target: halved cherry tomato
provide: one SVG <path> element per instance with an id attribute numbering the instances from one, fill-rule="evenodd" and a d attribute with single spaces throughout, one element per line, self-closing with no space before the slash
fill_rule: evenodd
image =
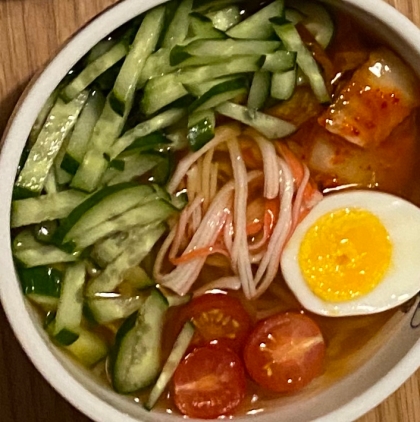
<path id="1" fill-rule="evenodd" d="M 244 357 L 245 365 L 251 378 L 260 385 L 270 390 L 283 393 L 299 390 L 322 373 L 325 353 L 325 343 L 321 331 L 315 322 L 307 316 L 299 313 L 291 313 L 287 312 L 275 315 L 258 323 L 250 336 L 244 349 Z"/>
<path id="2" fill-rule="evenodd" d="M 195 347 L 203 346 L 209 344 L 222 344 L 229 347 L 236 352 L 240 352 L 251 330 L 252 322 L 250 317 L 243 307 L 239 300 L 225 294 L 211 294 L 209 293 L 194 299 L 182 309 L 180 317 L 180 323 L 183 324 L 190 318 L 196 329 L 191 345 Z"/>
<path id="3" fill-rule="evenodd" d="M 245 371 L 241 360 L 236 353 L 226 347 L 212 345 L 196 349 L 183 359 L 174 373 L 173 382 L 173 399 L 180 412 L 190 417 L 206 419 L 216 418 L 222 415 L 231 414 L 238 406 L 244 398 L 246 390 L 246 384 Z"/>

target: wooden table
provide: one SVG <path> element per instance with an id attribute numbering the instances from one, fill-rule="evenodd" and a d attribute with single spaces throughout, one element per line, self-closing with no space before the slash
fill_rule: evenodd
<path id="1" fill-rule="evenodd" d="M 97 14 L 119 0 L 0 0 L 0 135 L 3 131 L 7 120 L 23 89 L 34 73 L 44 65 L 56 52 L 59 47 L 79 28 Z M 16 340 L 8 324 L 2 308 L 0 308 L 0 420 L 4 422 L 47 422 L 59 420 L 63 422 L 87 422 L 90 420 L 82 415 L 56 393 L 34 368 Z M 363 417 L 357 422 L 420 422 L 420 371 L 417 371 L 398 391 L 379 406 Z M 386 0 L 391 4 L 420 26 L 420 0 Z"/>

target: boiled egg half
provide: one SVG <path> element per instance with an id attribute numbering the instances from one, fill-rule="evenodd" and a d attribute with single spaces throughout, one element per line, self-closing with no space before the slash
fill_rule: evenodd
<path id="1" fill-rule="evenodd" d="M 344 316 L 370 314 L 384 311 L 402 304 L 420 292 L 420 208 L 398 197 L 375 191 L 349 191 L 325 197 L 296 228 L 282 254 L 281 269 L 286 282 L 302 305 L 308 310 L 317 314 L 328 316 Z"/>

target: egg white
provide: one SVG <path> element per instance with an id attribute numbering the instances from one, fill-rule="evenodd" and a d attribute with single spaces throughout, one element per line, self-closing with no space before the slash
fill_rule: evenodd
<path id="1" fill-rule="evenodd" d="M 327 196 L 318 204 L 298 226 L 284 249 L 281 260 L 281 269 L 286 282 L 303 307 L 314 313 L 332 317 L 371 314 L 381 312 L 399 306 L 417 294 L 420 290 L 420 208 L 400 198 L 387 194 L 374 191 L 349 191 Z M 378 217 L 388 232 L 392 246 L 392 254 L 390 266 L 382 279 L 374 289 L 366 294 L 351 300 L 340 302 L 331 302 L 323 300 L 312 292 L 305 280 L 298 261 L 299 250 L 304 237 L 308 230 L 319 218 L 327 213 L 344 208 L 359 208 L 370 212 Z"/>

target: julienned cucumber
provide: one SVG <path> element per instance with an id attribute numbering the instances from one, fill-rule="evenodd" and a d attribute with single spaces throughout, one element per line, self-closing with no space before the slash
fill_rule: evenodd
<path id="1" fill-rule="evenodd" d="M 125 271 L 135 266 L 140 264 L 143 259 L 147 256 L 155 244 L 166 230 L 166 225 L 162 223 L 148 226 L 138 226 L 130 230 L 128 238 L 126 239 L 123 252 L 118 255 L 115 260 L 108 264 L 104 271 L 89 284 L 86 290 L 86 294 L 91 297 L 95 297 L 98 293 L 107 292 L 111 292 L 122 282 Z"/>
<path id="2" fill-rule="evenodd" d="M 325 49 L 329 44 L 334 34 L 334 24 L 330 15 L 326 8 L 321 3 L 305 0 L 293 0 L 292 6 L 304 16 L 301 21 L 303 24 L 315 38 L 318 43 Z"/>
<path id="3" fill-rule="evenodd" d="M 221 59 L 234 56 L 235 55 L 261 55 L 273 53 L 276 50 L 281 47 L 281 43 L 277 41 L 245 40 L 237 40 L 228 39 L 224 40 L 200 40 L 194 41 L 184 46 L 177 46 L 172 49 L 170 58 L 172 66 L 179 64 L 190 56 L 213 56 Z"/>
<path id="4" fill-rule="evenodd" d="M 112 376 L 113 387 L 117 392 L 125 394 L 139 390 L 152 384 L 158 376 L 161 369 L 161 341 L 164 321 L 168 305 L 165 299 L 158 290 L 154 289 L 138 313 L 135 313 L 124 322 L 117 334 L 115 347 L 113 355 Z"/>
<path id="5" fill-rule="evenodd" d="M 142 202 L 145 197 L 153 193 L 153 189 L 147 185 L 139 185 L 132 183 L 124 183 L 104 188 L 89 197 L 78 206 L 62 221 L 60 226 L 53 237 L 56 244 L 62 244 L 68 242 L 74 237 L 85 232 L 95 226 L 120 214 Z"/>
<path id="6" fill-rule="evenodd" d="M 190 25 L 190 30 L 192 34 L 193 38 L 206 39 L 223 39 L 227 37 L 223 31 L 217 29 L 210 18 L 195 12 L 194 12 L 189 15 Z"/>
<path id="7" fill-rule="evenodd" d="M 13 254 L 15 259 L 26 268 L 30 268 L 52 264 L 73 262 L 78 260 L 80 253 L 68 253 L 53 245 L 40 243 L 35 239 L 31 229 L 26 229 L 17 235 L 13 244 Z"/>
<path id="8" fill-rule="evenodd" d="M 61 94 L 66 101 L 69 101 L 76 97 L 79 93 L 87 87 L 99 76 L 123 58 L 124 58 L 129 50 L 129 47 L 125 39 L 113 46 L 111 49 L 87 65 L 79 75 L 64 88 Z"/>
<path id="9" fill-rule="evenodd" d="M 270 95 L 271 77 L 270 73 L 266 71 L 262 70 L 261 71 L 255 72 L 253 78 L 251 86 L 248 97 L 248 101 L 247 105 L 249 109 L 253 110 L 257 110 L 262 109 Z"/>
<path id="10" fill-rule="evenodd" d="M 285 72 L 280 72 L 272 74 L 271 89 L 271 97 L 277 99 L 282 100 L 286 100 L 290 98 L 293 94 L 296 84 L 296 69 L 292 69 Z"/>
<path id="11" fill-rule="evenodd" d="M 286 121 L 255 110 L 251 110 L 246 107 L 230 102 L 226 102 L 217 107 L 215 110 L 221 114 L 248 125 L 254 128 L 269 139 L 281 138 L 291 134 L 296 130 L 296 126 Z"/>
<path id="12" fill-rule="evenodd" d="M 311 86 L 318 100 L 322 103 L 329 103 L 331 99 L 322 75 L 317 63 L 303 42 L 297 30 L 293 24 L 286 22 L 282 19 L 270 19 L 277 34 L 288 50 L 297 52 L 297 63 L 301 69 L 308 78 Z"/>
<path id="13" fill-rule="evenodd" d="M 124 166 L 124 167 L 121 171 L 114 168 L 109 168 L 104 175 L 103 182 L 108 185 L 114 185 L 116 184 L 130 181 L 144 174 L 149 171 L 164 159 L 158 154 L 141 154 L 137 153 L 120 159 Z"/>
<path id="14" fill-rule="evenodd" d="M 88 143 L 87 149 L 82 161 L 79 166 L 75 175 L 72 180 L 71 187 L 88 192 L 93 192 L 99 186 L 102 177 L 108 165 L 105 155 L 114 142 L 120 135 L 126 120 L 126 116 L 121 116 L 114 111 L 110 103 L 110 96 L 109 94 L 101 115 L 95 125 L 92 135 Z"/>
<path id="15" fill-rule="evenodd" d="M 170 48 L 177 44 L 182 43 L 187 36 L 189 27 L 189 14 L 191 13 L 193 4 L 193 0 L 182 0 L 177 9 L 173 17 L 165 34 L 162 44 L 163 47 Z"/>
<path id="16" fill-rule="evenodd" d="M 69 140 L 64 157 L 61 163 L 61 168 L 73 175 L 75 174 L 87 150 L 89 141 L 92 135 L 95 126 L 101 114 L 105 104 L 105 98 L 101 91 L 93 91 L 90 96 L 77 122 Z"/>
<path id="17" fill-rule="evenodd" d="M 138 140 L 152 133 L 165 128 L 178 122 L 181 118 L 185 116 L 188 111 L 184 108 L 172 108 L 157 115 L 148 120 L 144 121 L 125 133 L 125 134 L 116 141 L 110 150 L 109 153 L 111 160 L 115 158 L 127 148 L 134 144 Z"/>
<path id="18" fill-rule="evenodd" d="M 156 383 L 153 388 L 145 405 L 145 409 L 151 410 L 165 389 L 173 375 L 176 369 L 186 352 L 193 336 L 195 331 L 194 326 L 191 322 L 187 322 L 182 329 L 175 342 L 172 350 L 162 370 Z"/>
<path id="19" fill-rule="evenodd" d="M 83 305 L 83 291 L 85 280 L 86 271 L 84 262 L 80 261 L 68 267 L 65 273 L 55 321 L 54 335 L 57 340 L 61 343 L 68 345 L 76 341 L 79 335 L 80 327 L 82 321 Z"/>
<path id="20" fill-rule="evenodd" d="M 210 109 L 201 111 L 197 111 L 191 114 L 189 118 L 188 125 L 188 133 L 187 137 L 189 144 L 191 150 L 196 151 L 198 150 L 213 138 L 215 133 L 216 119 L 214 110 Z"/>
<path id="21" fill-rule="evenodd" d="M 116 232 L 121 231 L 127 231 L 136 226 L 144 226 L 156 222 L 163 221 L 179 211 L 173 205 L 166 201 L 161 199 L 156 199 L 153 194 L 148 201 L 145 200 L 137 206 L 132 208 L 117 216 L 106 220 L 95 226 L 82 232 L 75 234 L 70 238 L 76 249 L 80 250 L 95 243 L 99 240 Z"/>
<path id="22" fill-rule="evenodd" d="M 270 18 L 283 16 L 284 10 L 284 0 L 275 0 L 275 1 L 236 25 L 227 31 L 227 33 L 231 38 L 268 40 L 273 34 L 273 29 L 269 21 Z"/>
<path id="23" fill-rule="evenodd" d="M 245 94 L 248 89 L 248 81 L 244 78 L 240 77 L 230 81 L 223 82 L 213 87 L 207 92 L 191 104 L 189 108 L 189 112 L 197 112 L 213 108 L 226 101 L 228 101 L 236 97 L 241 94 Z"/>
<path id="24" fill-rule="evenodd" d="M 147 59 L 153 52 L 159 39 L 161 31 L 163 27 L 165 15 L 165 6 L 160 6 L 153 9 L 146 14 L 131 46 L 128 54 L 117 77 L 113 90 L 113 108 L 123 116 L 131 107 L 137 84 Z"/>
<path id="25" fill-rule="evenodd" d="M 231 5 L 222 9 L 207 13 L 207 17 L 210 18 L 215 28 L 221 31 L 226 31 L 241 21 L 241 12 L 239 7 L 235 5 Z"/>
<path id="26" fill-rule="evenodd" d="M 144 297 L 140 296 L 125 297 L 117 296 L 118 297 L 100 298 L 91 298 L 87 300 L 87 304 L 95 320 L 100 324 L 106 324 L 116 320 L 126 318 L 134 312 L 138 311 L 144 303 L 145 301 Z"/>
<path id="27" fill-rule="evenodd" d="M 65 139 L 72 129 L 89 96 L 89 91 L 82 91 L 75 99 L 68 103 L 59 98 L 52 109 L 34 145 L 31 150 L 24 166 L 15 184 L 15 192 L 16 196 L 35 196 L 42 192 L 45 181 L 57 155 Z"/>
<path id="28" fill-rule="evenodd" d="M 74 190 L 68 190 L 57 193 L 42 195 L 38 197 L 12 201 L 11 226 L 12 228 L 39 223 L 45 221 L 59 219 L 67 217 L 74 208 L 75 208 L 87 198 L 86 194 L 82 192 Z"/>

